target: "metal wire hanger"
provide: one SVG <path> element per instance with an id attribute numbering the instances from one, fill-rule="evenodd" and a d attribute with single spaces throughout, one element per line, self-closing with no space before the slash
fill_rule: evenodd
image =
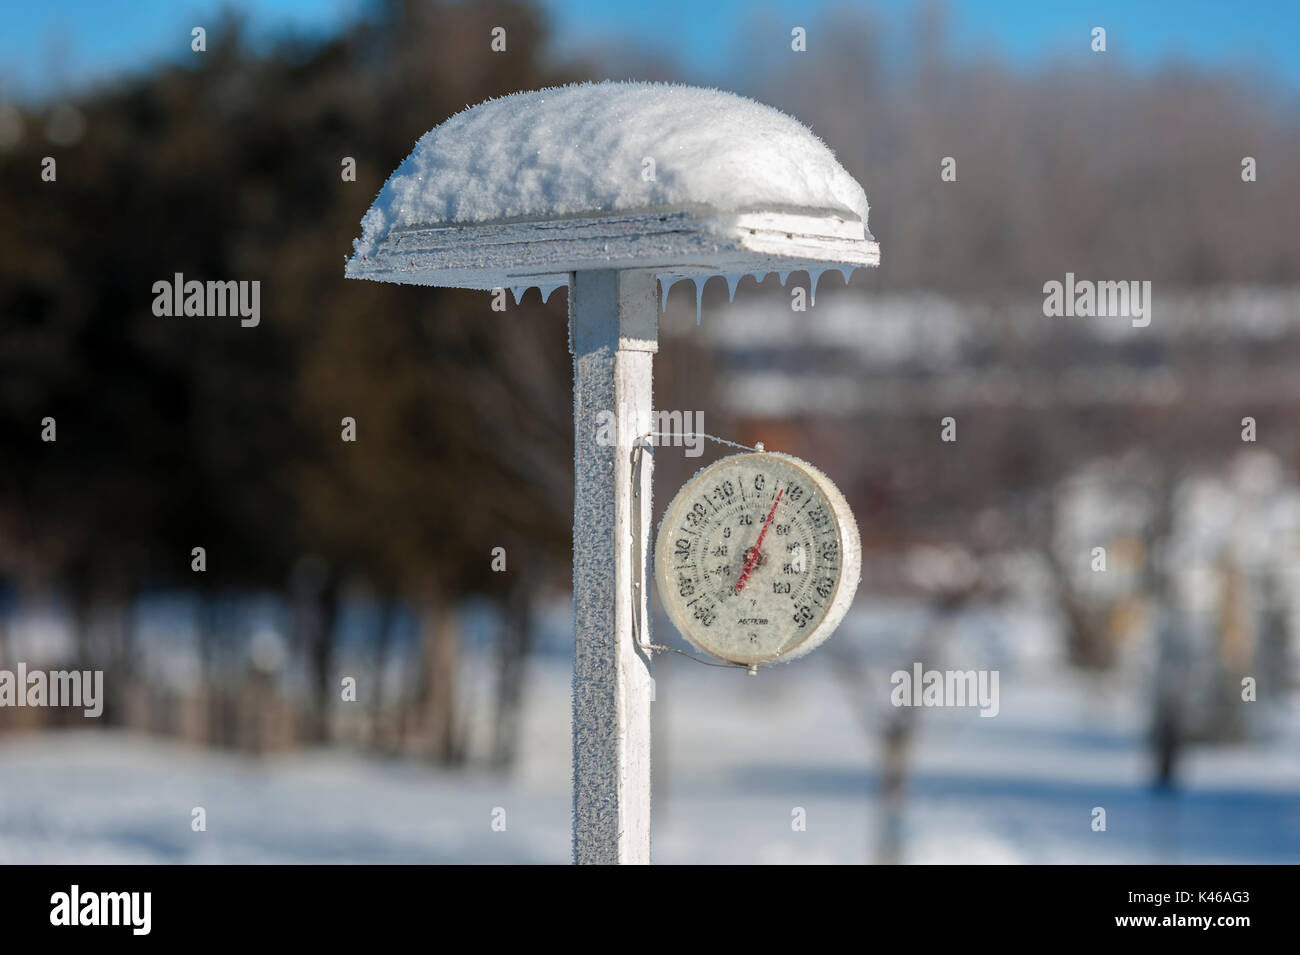
<path id="1" fill-rule="evenodd" d="M 649 551 L 645 562 L 640 559 L 640 543 L 641 523 L 638 519 L 632 542 L 632 562 L 634 568 L 632 618 L 634 642 L 638 648 L 652 653 L 656 651 L 677 653 L 703 665 L 724 668 L 736 668 L 746 670 L 750 676 L 757 676 L 758 664 L 745 664 L 728 661 L 709 660 L 678 648 L 665 645 L 641 642 L 639 626 L 644 567 L 648 561 Z M 634 501 L 639 504 L 641 485 L 642 462 L 647 448 L 653 451 L 655 445 L 647 439 L 660 436 L 687 438 L 700 437 L 735 448 L 762 453 L 766 450 L 762 441 L 753 446 L 746 445 L 703 432 L 676 433 L 651 431 L 638 436 L 635 440 L 634 454 L 635 458 L 632 476 L 632 492 Z M 650 612 L 649 596 L 646 592 L 646 615 Z"/>

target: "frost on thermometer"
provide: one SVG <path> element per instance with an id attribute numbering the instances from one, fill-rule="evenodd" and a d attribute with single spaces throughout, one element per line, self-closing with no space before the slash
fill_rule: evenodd
<path id="1" fill-rule="evenodd" d="M 655 579 L 663 604 L 675 626 L 692 645 L 727 661 L 744 664 L 786 660 L 805 654 L 824 641 L 839 624 L 852 601 L 860 577 L 861 549 L 857 525 L 841 493 L 825 475 L 806 462 L 785 454 L 761 452 L 729 456 L 700 471 L 673 498 L 660 525 L 655 552 Z"/>

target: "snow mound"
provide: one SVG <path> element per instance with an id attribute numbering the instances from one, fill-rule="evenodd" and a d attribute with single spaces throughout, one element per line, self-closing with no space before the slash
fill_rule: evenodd
<path id="1" fill-rule="evenodd" d="M 466 109 L 424 135 L 386 183 L 362 222 L 363 236 L 353 244 L 358 255 L 368 256 L 394 229 L 643 211 L 696 206 L 723 212 L 774 210 L 832 212 L 867 223 L 868 203 L 862 187 L 842 168 L 830 149 L 799 121 L 773 108 L 732 93 L 680 85 L 604 81 L 513 94 Z"/>

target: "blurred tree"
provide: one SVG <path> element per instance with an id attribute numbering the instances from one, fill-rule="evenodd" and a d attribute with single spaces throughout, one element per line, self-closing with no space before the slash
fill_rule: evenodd
<path id="1" fill-rule="evenodd" d="M 101 603 L 123 608 L 142 587 L 194 587 L 208 604 L 230 589 L 277 587 L 293 597 L 298 647 L 311 671 L 312 738 L 326 740 L 338 693 L 333 671 L 340 585 L 351 577 L 422 609 L 422 694 L 430 755 L 457 759 L 463 744 L 455 716 L 455 605 L 471 592 L 508 602 L 520 580 L 567 579 L 571 493 L 570 374 L 561 296 L 493 313 L 487 295 L 404 289 L 343 280 L 342 259 L 376 190 L 421 134 L 471 102 L 571 78 L 543 66 L 547 33 L 536 8 L 513 0 L 475 4 L 379 0 L 339 36 L 322 41 L 285 40 L 263 49 L 233 16 L 209 30 L 208 53 L 78 100 L 87 130 L 79 144 L 59 150 L 32 138 L 0 156 L 0 572 L 63 583 L 84 610 L 82 661 L 105 663 L 109 647 L 88 640 Z M 261 322 L 243 329 L 237 319 L 156 317 L 151 311 L 154 281 L 186 278 L 261 282 Z M 236 629 L 212 608 L 203 613 L 203 660 L 215 667 Z M 491 574 L 489 550 L 505 545 L 519 573 Z M 59 161 L 57 182 L 40 181 L 40 158 L 51 151 Z M 209 673 L 217 711 L 228 706 L 234 690 Z M 488 48 L 494 25 L 508 30 L 507 52 Z M 57 419 L 58 441 L 39 440 L 44 416 Z M 190 571 L 194 546 L 207 549 L 207 571 Z M 356 443 L 340 439 L 344 415 L 357 420 Z M 114 653 L 114 686 L 129 657 L 129 645 Z M 356 158 L 356 182 L 342 180 L 341 162 Z"/>

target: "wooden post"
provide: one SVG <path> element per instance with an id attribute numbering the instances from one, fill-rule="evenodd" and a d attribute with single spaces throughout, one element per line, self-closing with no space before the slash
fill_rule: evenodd
<path id="1" fill-rule="evenodd" d="M 575 479 L 574 542 L 575 661 L 573 687 L 573 854 L 577 864 L 649 863 L 650 821 L 650 706 L 652 690 L 648 656 L 635 645 L 633 614 L 643 644 L 649 642 L 646 589 L 653 454 L 646 453 L 641 467 L 639 493 L 633 493 L 636 438 L 652 430 L 652 361 L 657 348 L 658 303 L 653 272 L 611 271 L 571 272 L 569 291 L 570 346 L 574 359 Z"/>

